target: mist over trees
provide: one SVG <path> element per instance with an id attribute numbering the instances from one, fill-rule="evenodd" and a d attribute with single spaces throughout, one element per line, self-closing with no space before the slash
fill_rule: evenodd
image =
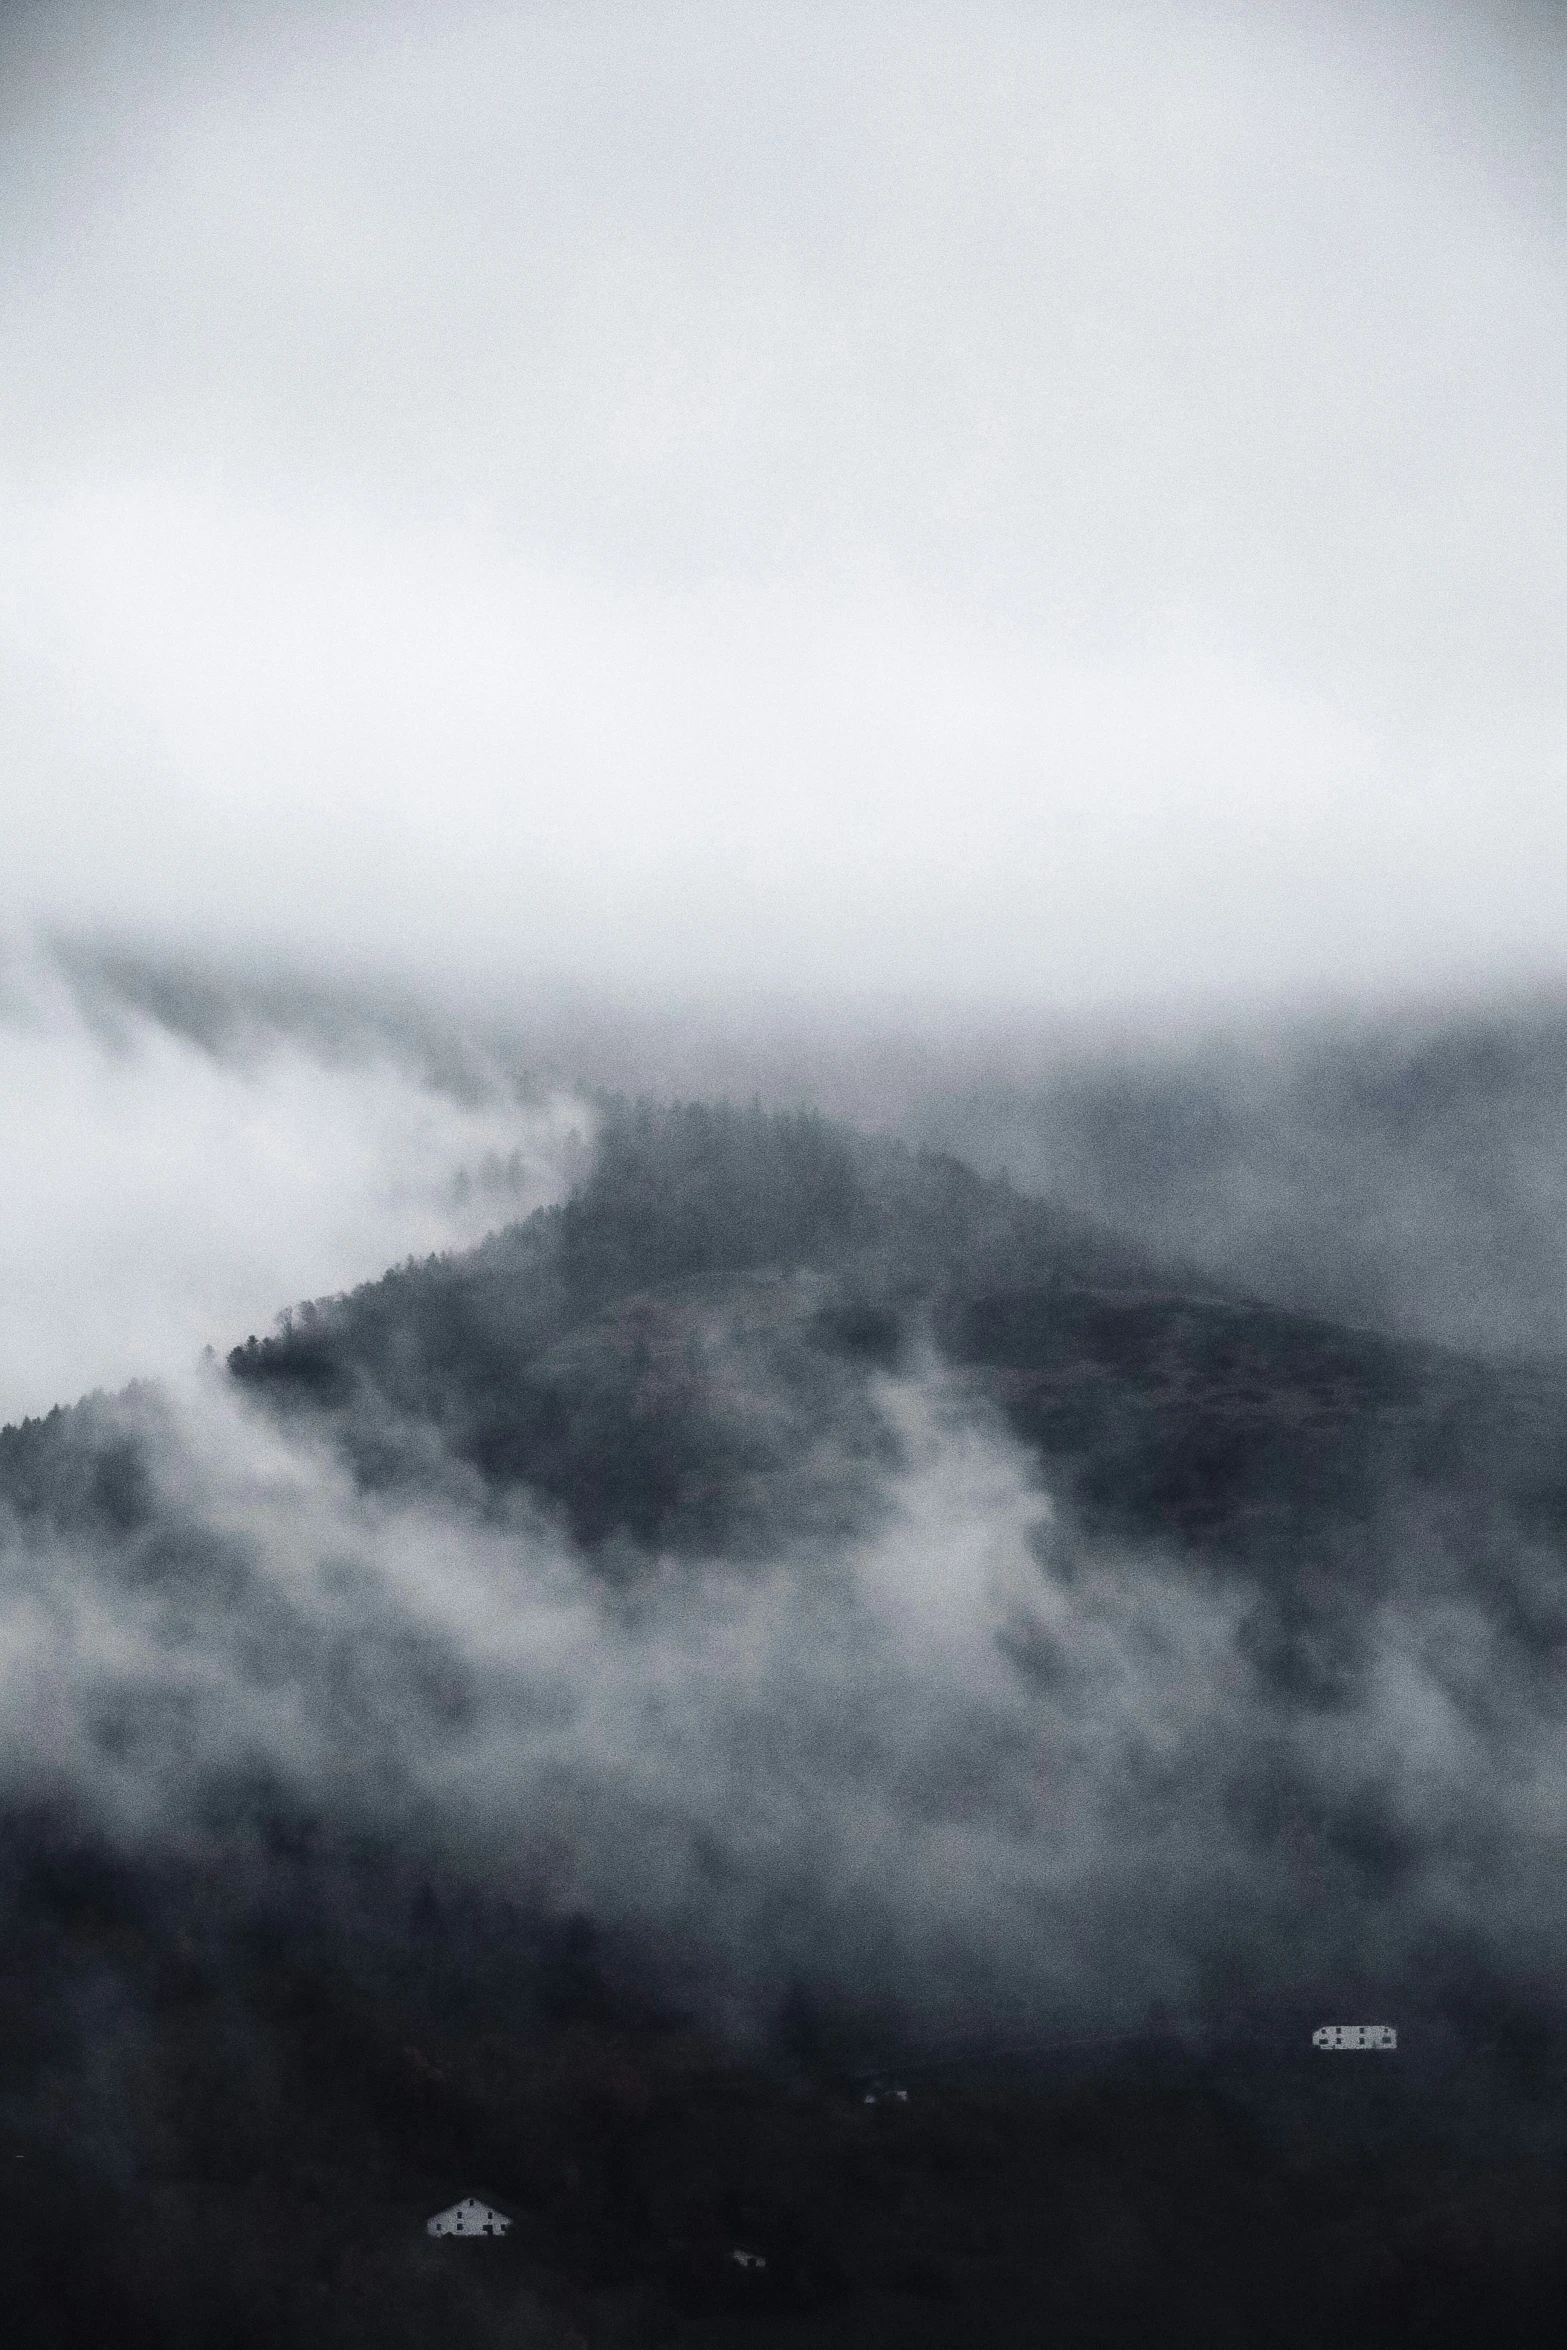
<path id="1" fill-rule="evenodd" d="M 1327 2322 L 1434 2323 L 1436 2287 L 1411 2283 L 1446 2163 L 1506 2161 L 1520 2183 L 1447 2301 L 1485 2280 L 1523 2310 L 1555 2286 L 1544 2208 L 1567 2147 L 1539 2124 L 1567 2051 L 1559 1995 L 1567 1367 L 1483 1360 L 1259 1301 L 964 1165 L 799 1112 L 607 1103 L 595 1163 L 567 1198 L 480 1243 L 287 1312 L 182 1393 L 142 1385 L 0 1431 L 5 1672 L 4 2182 L 11 2291 L 70 2341 L 116 2326 L 153 2339 L 563 2341 L 587 2324 L 627 2342 L 769 2318 L 800 2340 L 1033 2339 L 1039 2316 L 1136 2326 L 1169 2301 L 1306 2342 Z M 1403 2070 L 1352 2094 L 1297 2061 L 1313 2025 L 1347 2005 L 1401 2024 Z M 423 2213 L 477 2185 L 523 2216 L 504 2258 L 481 2276 L 423 2248 Z M 922 2085 L 898 2143 L 854 2075 L 901 2062 Z M 1324 2268 L 1318 2212 L 1346 2194 L 1351 2141 L 1368 2221 Z M 1141 2253 L 1106 2267 L 1100 2236 L 1159 2212 Z M 749 2234 L 771 2247 L 766 2287 L 728 2258 Z M 58 2214 L 87 2202 L 96 2214 L 89 2261 Z M 1087 2037 L 1085 2057 L 999 2062 Z"/>
<path id="2" fill-rule="evenodd" d="M 427 1441 L 386 1444 L 387 1426 L 439 1437 L 438 1460 L 472 1466 L 492 1489 L 523 1486 L 564 1506 L 577 1539 L 593 1544 L 616 1534 L 689 1554 L 739 1541 L 738 1510 L 758 1510 L 749 1539 L 775 1542 L 790 1531 L 790 1484 L 824 1430 L 844 1429 L 869 1376 L 931 1348 L 1003 1411 L 1086 1527 L 1180 1543 L 1254 1571 L 1349 1544 L 1363 1585 L 1390 1507 L 1496 1512 L 1500 1526 L 1562 1524 L 1562 1378 L 1552 1364 L 1478 1365 L 1456 1352 L 1268 1304 L 1189 1265 L 1161 1263 L 1092 1219 L 980 1177 L 952 1156 L 860 1137 L 817 1116 L 686 1105 L 660 1114 L 644 1104 L 609 1118 L 595 1169 L 569 1200 L 461 1255 L 402 1269 L 341 1299 L 300 1307 L 229 1355 L 231 1375 L 281 1408 L 317 1413 L 368 1483 L 407 1476 L 432 1459 Z M 733 1401 L 767 1393 L 788 1410 L 735 1417 Z"/>

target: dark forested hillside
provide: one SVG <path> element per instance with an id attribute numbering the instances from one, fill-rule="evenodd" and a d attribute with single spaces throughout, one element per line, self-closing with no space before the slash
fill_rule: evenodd
<path id="1" fill-rule="evenodd" d="M 1189 1269 L 1160 1268 L 1105 1229 L 979 1177 L 951 1157 L 865 1141 L 818 1118 L 689 1106 L 659 1115 L 644 1107 L 612 1118 L 595 1171 L 572 1199 L 460 1256 L 409 1267 L 344 1298 L 294 1310 L 275 1335 L 234 1349 L 228 1369 L 250 1391 L 330 1425 L 368 1484 L 430 1473 L 426 1433 L 495 1488 L 522 1487 L 559 1503 L 579 1540 L 688 1552 L 777 1539 L 827 1430 L 878 1451 L 863 1404 L 867 1377 L 931 1346 L 1001 1407 L 1088 1528 L 1169 1539 L 1250 1566 L 1344 1540 L 1417 1492 L 1554 1526 L 1567 1506 L 1567 1359 L 1497 1364 L 1257 1302 Z"/>
<path id="2" fill-rule="evenodd" d="M 573 1198 L 461 1256 L 409 1267 L 346 1298 L 296 1310 L 273 1338 L 249 1341 L 228 1358 L 235 1379 L 283 1408 L 326 1417 L 368 1484 L 429 1474 L 431 1433 L 441 1462 L 470 1465 L 494 1488 L 524 1488 L 561 1506 L 577 1539 L 593 1546 L 613 1537 L 678 1552 L 766 1545 L 804 1524 L 853 1516 L 854 1458 L 881 1449 L 864 1382 L 928 1336 L 933 1318 L 987 1283 L 1133 1282 L 1146 1277 L 1142 1260 L 1081 1219 L 1058 1216 L 945 1158 L 863 1143 L 818 1118 L 689 1105 L 660 1115 L 633 1108 L 610 1119 L 595 1171 Z M 818 1490 L 826 1450 L 844 1455 L 840 1493 Z"/>
<path id="3" fill-rule="evenodd" d="M 802 1116 L 694 1106 L 611 1110 L 595 1167 L 569 1199 L 482 1244 L 289 1313 L 185 1398 L 139 1387 L 0 1432 L 7 1691 L 0 1987 L 0 2282 L 30 2341 L 289 2344 L 1120 2343 L 1178 2321 L 1220 2341 L 1543 2339 L 1561 2310 L 1566 2149 L 1559 1766 L 1567 1633 L 1567 1368 L 1550 1360 L 1487 1362 L 1250 1300 L 965 1169 Z M 516 2218 L 504 2244 L 434 2243 L 423 2218 L 472 2190 Z M 1311 2028 L 1361 2016 L 1400 2027 L 1396 2056 L 1324 2058 Z"/>

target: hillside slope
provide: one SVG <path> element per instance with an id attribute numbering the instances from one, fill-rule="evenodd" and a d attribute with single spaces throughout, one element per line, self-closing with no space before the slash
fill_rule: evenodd
<path id="1" fill-rule="evenodd" d="M 820 1120 L 696 1106 L 611 1120 L 596 1169 L 572 1198 L 460 1256 L 404 1268 L 346 1297 L 303 1307 L 229 1355 L 229 1371 L 250 1392 L 325 1424 L 369 1485 L 432 1474 L 431 1461 L 460 1462 L 497 1490 L 523 1486 L 559 1506 L 579 1542 L 645 1553 L 738 1552 L 855 1523 L 856 1465 L 885 1451 L 867 1383 L 927 1346 L 999 1407 L 1085 1529 L 1171 1543 L 1250 1570 L 1320 1557 L 1324 1541 L 1353 1548 L 1363 1567 L 1391 1507 L 1512 1523 L 1553 1542 L 1567 1527 L 1567 1359 L 1491 1361 L 1262 1303 L 1188 1268 L 1159 1266 L 1106 1229 L 981 1178 L 950 1157 L 867 1142 Z M 830 1491 L 821 1485 L 828 1448 L 840 1472 Z"/>
<path id="2" fill-rule="evenodd" d="M 612 1116 L 596 1169 L 568 1201 L 482 1244 L 289 1313 L 192 1400 L 140 1388 L 0 1432 L 0 1590 L 7 1634 L 0 1960 L 0 2288 L 39 2342 L 581 2345 L 770 2340 L 802 2345 L 1130 2340 L 1177 2320 L 1220 2340 L 1454 2342 L 1499 2323 L 1523 2339 L 1559 2301 L 1567 2023 L 1552 1981 L 1561 1935 L 1566 1371 L 1556 1362 L 1483 1362 L 1255 1302 L 969 1172 L 805 1118 L 695 1107 Z M 1334 2069 L 1309 2047 L 1317 2021 L 1387 2015 L 1400 2026 L 1399 2059 Z M 472 2189 L 518 2217 L 504 2247 L 430 2246 L 422 2218 Z M 869 2104 L 872 2065 L 909 2090 Z"/>

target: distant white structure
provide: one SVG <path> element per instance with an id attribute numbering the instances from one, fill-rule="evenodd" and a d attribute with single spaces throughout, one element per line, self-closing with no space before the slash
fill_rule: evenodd
<path id="1" fill-rule="evenodd" d="M 730 2252 L 730 2259 L 744 2270 L 758 2270 L 767 2268 L 766 2256 L 753 2251 L 736 2248 Z"/>
<path id="2" fill-rule="evenodd" d="M 426 2224 L 427 2234 L 433 2237 L 502 2237 L 513 2225 L 513 2220 L 473 2196 L 469 2196 L 429 2219 Z"/>
<path id="3" fill-rule="evenodd" d="M 1386 2024 L 1350 2025 L 1323 2025 L 1312 2033 L 1313 2044 L 1320 2049 L 1336 2051 L 1359 2050 L 1391 2051 L 1397 2048 L 1396 2029 Z"/>

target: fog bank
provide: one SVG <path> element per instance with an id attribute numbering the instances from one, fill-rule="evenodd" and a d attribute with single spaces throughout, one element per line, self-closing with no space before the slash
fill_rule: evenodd
<path id="1" fill-rule="evenodd" d="M 327 1856 L 369 1834 L 397 1858 L 384 1893 L 395 1938 L 410 1885 L 441 1875 L 538 1920 L 586 1916 L 633 1957 L 634 1980 L 726 2033 L 765 2037 L 800 1992 L 928 2035 L 1130 2029 L 1160 2009 L 1212 2026 L 1361 1984 L 1415 2008 L 1480 1970 L 1543 1997 L 1563 1926 L 1561 1636 L 1549 1557 L 1518 1550 L 1501 1597 L 1457 1522 L 1391 1518 L 1375 1582 L 1301 1604 L 1244 1563 L 1221 1577 L 1156 1545 L 1089 1542 L 1056 1514 L 1035 1462 L 960 1376 L 931 1359 L 864 1376 L 884 1455 L 844 1460 L 859 1499 L 849 1528 L 815 1533 L 797 1494 L 825 1474 L 819 1436 L 771 1495 L 771 1550 L 626 1561 L 581 1550 L 525 1487 L 506 1502 L 387 1423 L 403 1467 L 393 1489 L 367 1492 L 298 1417 L 285 1426 L 238 1398 L 216 1370 L 35 1431 L 6 1457 L 12 1502 L 3 1531 L 4 1786 L 13 1804 L 68 1797 L 140 1866 L 178 1858 L 244 1884 L 274 1871 L 268 1819 L 303 1818 Z M 724 1409 L 761 1426 L 791 1408 L 760 1355 L 726 1383 Z"/>
<path id="2" fill-rule="evenodd" d="M 0 1281 L 6 1297 L 6 1352 L 0 1371 L 0 1420 L 16 1418 L 132 1378 L 183 1373 L 206 1345 L 224 1349 L 249 1328 L 267 1329 L 283 1302 L 379 1275 L 390 1261 L 461 1244 L 557 1195 L 582 1160 L 592 1134 L 592 1113 L 563 1090 L 520 1090 L 517 1079 L 471 1056 L 459 1070 L 433 1071 L 407 1038 L 341 1023 L 335 1035 L 253 1022 L 213 1050 L 127 1001 L 75 990 L 52 959 L 15 949 L 0 994 L 0 1090 L 14 1107 L 0 1134 Z"/>

